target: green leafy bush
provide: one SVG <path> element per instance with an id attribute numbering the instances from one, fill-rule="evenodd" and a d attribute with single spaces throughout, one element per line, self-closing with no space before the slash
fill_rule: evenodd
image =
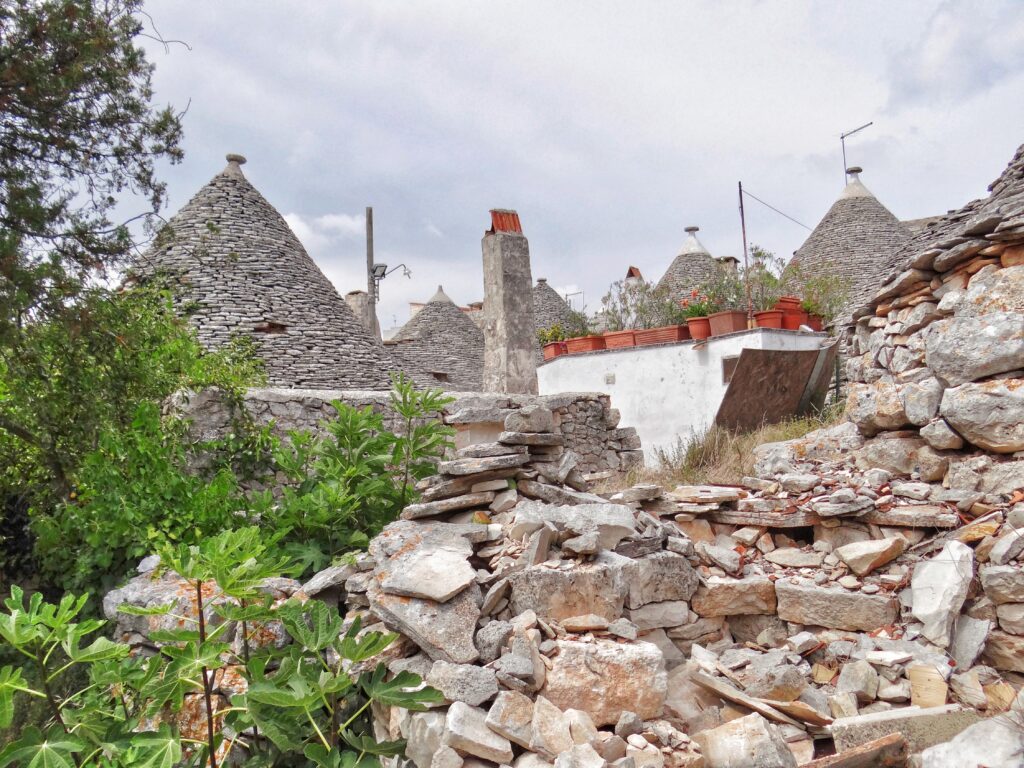
<path id="1" fill-rule="evenodd" d="M 396 635 L 362 631 L 358 620 L 346 628 L 337 612 L 321 602 L 290 600 L 275 607 L 260 586 L 267 579 L 297 570 L 276 554 L 262 529 L 249 527 L 207 538 L 196 544 L 161 547 L 161 566 L 179 573 L 194 596 L 191 613 L 174 615 L 174 605 L 147 607 L 120 606 L 125 613 L 172 616 L 179 628 L 151 633 L 151 639 L 162 644 L 156 655 L 129 657 L 130 647 L 101 637 L 84 644 L 105 622 L 79 618 L 87 599 L 66 595 L 58 605 L 47 604 L 37 592 L 26 605 L 22 591 L 15 586 L 0 615 L 0 637 L 24 659 L 22 664 L 0 667 L 0 730 L 11 724 L 17 696 L 46 700 L 49 715 L 43 725 L 25 727 L 17 740 L 0 750 L 0 766 L 166 768 L 179 765 L 216 767 L 229 752 L 251 766 L 370 767 L 380 755 L 402 755 L 404 741 L 377 743 L 373 737 L 369 713 L 372 703 L 422 710 L 443 700 L 440 693 L 406 671 L 388 681 L 385 665 L 367 663 L 392 643 Z M 279 621 L 292 642 L 279 649 L 274 643 L 255 649 L 247 642 L 253 628 Z M 246 681 L 227 707 L 214 692 L 214 673 L 230 666 Z M 88 684 L 66 695 L 55 695 L 60 679 L 76 667 L 88 670 Z M 181 733 L 175 714 L 186 708 L 201 715 L 203 738 Z M 228 633 L 240 626 L 242 647 Z"/>
<path id="2" fill-rule="evenodd" d="M 609 331 L 615 331 L 635 329 L 647 329 L 678 324 L 685 319 L 682 309 L 677 301 L 672 298 L 669 286 L 658 287 L 641 279 L 628 279 L 614 282 L 602 300 L 602 313 Z"/>
<path id="3" fill-rule="evenodd" d="M 224 467 L 207 474 L 187 471 L 191 455 L 186 437 L 187 425 L 179 419 L 161 417 L 158 405 L 147 401 L 138 406 L 129 429 L 110 429 L 101 435 L 99 447 L 83 459 L 77 492 L 54 515 L 37 515 L 34 521 L 37 557 L 48 582 L 75 591 L 88 590 L 105 591 L 115 586 L 138 561 L 166 542 L 193 542 L 246 522 L 246 503 L 235 474 Z"/>
<path id="4" fill-rule="evenodd" d="M 454 431 L 440 422 L 440 411 L 453 400 L 438 390 L 418 391 L 406 377 L 395 378 L 389 402 L 400 426 L 395 433 L 386 428 L 383 416 L 369 408 L 358 409 L 339 401 L 331 402 L 337 416 L 321 425 L 326 433 L 319 437 L 307 431 L 293 431 L 274 453 L 275 464 L 290 482 L 276 499 L 268 491 L 254 505 L 265 528 L 272 530 L 291 554 L 306 564 L 309 570 L 320 569 L 343 553 L 362 548 L 415 497 L 414 483 L 434 473 L 436 464 L 447 449 Z"/>

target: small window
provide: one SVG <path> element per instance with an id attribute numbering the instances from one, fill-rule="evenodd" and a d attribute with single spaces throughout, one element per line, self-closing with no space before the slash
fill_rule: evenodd
<path id="1" fill-rule="evenodd" d="M 437 382 L 450 382 L 449 374 L 445 372 L 431 372 L 431 374 Z"/>
<path id="2" fill-rule="evenodd" d="M 732 378 L 739 360 L 739 356 L 723 357 L 722 362 L 723 383 L 728 384 Z"/>
<path id="3" fill-rule="evenodd" d="M 281 334 L 286 332 L 288 326 L 282 323 L 271 321 L 267 321 L 255 325 L 253 330 L 258 333 Z"/>

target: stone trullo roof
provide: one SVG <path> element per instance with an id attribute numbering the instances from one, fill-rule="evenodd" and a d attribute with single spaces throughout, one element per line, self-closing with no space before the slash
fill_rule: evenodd
<path id="1" fill-rule="evenodd" d="M 565 325 L 569 320 L 572 314 L 572 310 L 568 303 L 550 286 L 545 278 L 538 278 L 533 289 L 533 305 L 535 321 L 535 326 L 538 330 L 547 329 L 556 324 Z"/>
<path id="2" fill-rule="evenodd" d="M 860 168 L 850 168 L 851 179 L 829 210 L 791 260 L 789 269 L 798 266 L 805 277 L 813 277 L 816 273 L 838 275 L 847 281 L 848 298 L 837 318 L 838 326 L 850 323 L 853 309 L 859 306 L 877 291 L 888 272 L 892 255 L 910 239 L 910 232 L 859 180 Z"/>
<path id="3" fill-rule="evenodd" d="M 696 233 L 700 229 L 694 225 L 685 228 L 687 238 L 680 251 L 657 284 L 657 288 L 668 287 L 672 298 L 681 299 L 689 296 L 691 291 L 714 279 L 718 273 L 719 263 L 697 239 Z"/>
<path id="4" fill-rule="evenodd" d="M 435 385 L 451 391 L 481 391 L 484 349 L 484 336 L 477 324 L 450 299 L 440 286 L 435 294 L 389 341 L 387 348 L 403 368 L 411 374 L 433 377 Z"/>
<path id="5" fill-rule="evenodd" d="M 238 333 L 247 334 L 256 340 L 271 385 L 310 388 L 388 389 L 390 372 L 398 368 L 379 342 L 371 336 L 310 257 L 280 214 L 246 179 L 240 167 L 246 158 L 228 154 L 228 166 L 201 189 L 170 221 L 168 230 L 135 270 L 141 279 L 156 272 L 167 272 L 185 289 L 181 298 L 204 346 L 217 347 Z"/>
<path id="6" fill-rule="evenodd" d="M 1020 145 L 1001 175 L 988 186 L 989 196 L 975 200 L 931 222 L 915 236 L 889 255 L 881 270 L 882 279 L 876 291 L 864 301 L 856 313 L 859 317 L 870 312 L 879 304 L 878 295 L 889 298 L 905 292 L 917 284 L 930 280 L 933 274 L 950 272 L 969 259 L 985 257 L 985 247 L 994 244 L 1024 241 L 1024 145 Z"/>

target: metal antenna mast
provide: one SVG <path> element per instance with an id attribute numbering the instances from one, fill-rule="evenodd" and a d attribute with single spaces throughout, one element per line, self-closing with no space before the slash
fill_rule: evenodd
<path id="1" fill-rule="evenodd" d="M 848 183 L 847 171 L 847 164 L 845 148 L 845 139 L 850 136 L 874 124 L 872 121 L 845 133 L 841 133 L 840 137 L 842 146 L 844 183 Z"/>

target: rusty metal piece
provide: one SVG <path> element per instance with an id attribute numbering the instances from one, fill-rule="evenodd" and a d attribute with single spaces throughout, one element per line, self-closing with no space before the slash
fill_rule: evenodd
<path id="1" fill-rule="evenodd" d="M 504 232 L 522 234 L 523 233 L 519 217 L 517 212 L 513 210 L 497 209 L 490 210 L 491 220 L 491 228 L 488 233 Z"/>

